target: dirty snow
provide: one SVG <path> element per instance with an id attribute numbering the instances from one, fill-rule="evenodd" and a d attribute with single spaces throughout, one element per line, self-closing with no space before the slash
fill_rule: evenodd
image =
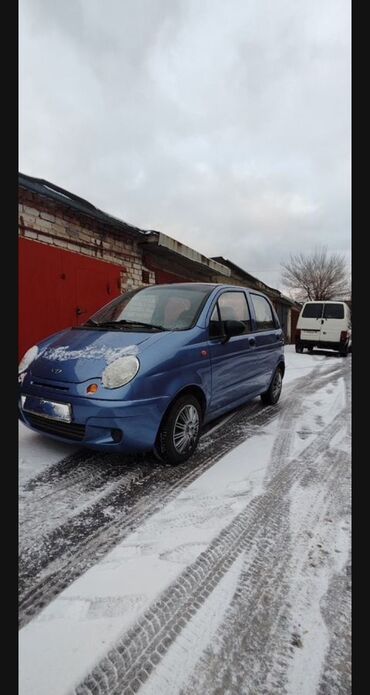
<path id="1" fill-rule="evenodd" d="M 321 603 L 328 591 L 332 575 L 342 570 L 348 558 L 350 550 L 349 534 L 343 532 L 341 520 L 335 521 L 329 516 L 324 516 L 319 526 L 315 528 L 310 541 L 310 551 L 306 559 L 304 548 L 307 544 L 307 537 L 301 539 L 296 532 L 303 514 L 311 514 L 314 506 L 318 507 L 326 493 L 325 489 L 319 490 L 314 486 L 304 491 L 297 485 L 291 489 L 291 505 L 290 518 L 292 542 L 296 549 L 296 562 L 300 564 L 306 562 L 310 570 L 307 582 L 300 582 L 300 573 L 297 566 L 293 568 L 289 599 L 295 606 L 295 620 L 291 628 L 292 634 L 297 634 L 301 641 L 301 648 L 295 650 L 295 654 L 288 673 L 288 693 L 316 693 L 319 684 L 324 656 L 329 646 L 329 633 L 321 611 Z M 328 549 L 335 550 L 331 554 Z"/>
<path id="2" fill-rule="evenodd" d="M 312 371 L 314 369 L 321 365 L 329 365 L 331 364 L 340 366 L 340 359 L 335 351 L 315 351 L 311 354 L 306 352 L 302 354 L 295 352 L 295 345 L 286 345 L 284 349 L 286 364 L 286 369 L 283 382 L 283 387 L 292 381 L 303 376 L 309 375 Z"/>
<path id="3" fill-rule="evenodd" d="M 219 532 L 238 515 L 255 494 L 259 494 L 262 489 L 264 475 L 275 436 L 276 423 L 269 426 L 269 431 L 236 448 L 185 489 L 175 500 L 149 519 L 137 532 L 132 534 L 64 591 L 41 612 L 38 617 L 20 631 L 20 693 L 30 695 L 50 695 L 50 673 L 59 670 L 53 689 L 53 695 L 63 695 L 90 671 L 95 663 L 131 624 L 180 573 L 189 563 L 193 562 Z M 101 605 L 101 614 L 95 609 L 94 621 L 89 616 L 90 604 Z M 111 600 L 117 607 L 107 618 L 105 609 Z M 62 651 L 64 663 L 59 659 Z M 123 610 L 117 609 L 122 603 Z"/>
<path id="4" fill-rule="evenodd" d="M 46 468 L 51 466 L 76 451 L 76 447 L 71 444 L 66 444 L 50 439 L 32 431 L 19 420 L 19 481 L 20 485 L 24 484 Z"/>
<path id="5" fill-rule="evenodd" d="M 180 634 L 178 639 L 172 644 L 163 660 L 159 664 L 156 670 L 140 690 L 140 695 L 155 695 L 167 693 L 171 695 L 179 695 L 182 686 L 191 675 L 204 650 L 214 638 L 217 630 L 221 625 L 231 601 L 237 588 L 244 559 L 242 553 L 235 561 L 228 572 L 223 578 L 196 614 Z M 193 649 L 196 640 L 197 649 Z"/>
<path id="6" fill-rule="evenodd" d="M 277 418 L 234 449 L 193 482 L 172 501 L 152 516 L 66 589 L 20 631 L 20 695 L 67 695 L 83 680 L 96 664 L 168 586 L 205 551 L 214 538 L 259 496 L 263 494 L 268 481 L 267 470 L 274 443 L 279 434 Z M 327 491 L 314 484 L 307 490 L 300 482 L 291 486 L 289 519 L 292 549 L 289 600 L 295 609 L 291 632 L 298 635 L 302 648 L 295 649 L 287 674 L 286 692 L 290 695 L 312 695 L 317 691 L 329 642 L 329 634 L 320 610 L 320 603 L 326 595 L 333 574 L 342 572 L 350 551 L 348 528 L 344 527 L 333 509 L 334 522 L 321 518 L 313 530 L 310 555 L 307 559 L 307 537 L 302 534 L 301 519 L 319 512 Z M 201 667 L 203 653 L 214 639 L 220 628 L 224 615 L 235 592 L 244 556 L 240 555 L 184 629 L 140 690 L 143 695 L 173 695 L 185 688 L 195 667 Z M 293 434 L 289 458 L 297 457 L 308 447 L 320 431 L 342 412 L 345 402 L 344 380 L 340 378 L 334 384 L 324 385 L 305 398 L 304 411 Z M 72 448 L 49 441 L 20 425 L 20 467 L 22 480 L 26 480 L 71 452 Z M 336 354 L 296 354 L 292 345 L 285 349 L 287 365 L 284 386 L 322 366 L 339 368 L 341 363 Z M 349 437 L 344 425 L 335 434 L 331 443 L 333 453 L 349 454 Z M 327 547 L 335 549 L 329 561 L 321 554 Z M 301 582 L 303 570 L 309 574 L 306 582 Z M 62 356 L 57 359 L 75 359 L 70 356 Z M 192 649 L 193 638 L 197 648 Z"/>

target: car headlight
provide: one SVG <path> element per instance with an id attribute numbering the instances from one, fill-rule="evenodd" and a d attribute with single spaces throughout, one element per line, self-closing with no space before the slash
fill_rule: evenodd
<path id="1" fill-rule="evenodd" d="M 38 355 L 38 348 L 35 344 L 25 353 L 19 364 L 18 370 L 18 374 L 20 374 L 26 370 L 27 370 L 31 363 L 35 360 Z"/>
<path id="2" fill-rule="evenodd" d="M 103 385 L 107 388 L 112 389 L 120 387 L 130 382 L 134 378 L 138 371 L 140 366 L 139 360 L 134 355 L 128 355 L 117 359 L 106 367 L 102 374 L 102 379 Z"/>

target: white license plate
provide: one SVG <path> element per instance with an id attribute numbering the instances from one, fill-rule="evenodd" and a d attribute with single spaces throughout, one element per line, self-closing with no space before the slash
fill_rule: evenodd
<path id="1" fill-rule="evenodd" d="M 24 411 L 47 418 L 66 422 L 70 423 L 72 420 L 72 409 L 70 404 L 66 403 L 61 403 L 43 399 L 35 396 L 26 395 L 21 397 L 21 404 Z"/>

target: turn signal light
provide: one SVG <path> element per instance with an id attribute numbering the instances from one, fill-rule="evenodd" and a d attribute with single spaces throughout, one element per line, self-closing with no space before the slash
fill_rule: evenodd
<path id="1" fill-rule="evenodd" d="M 86 390 L 88 394 L 93 394 L 97 392 L 99 387 L 98 384 L 94 384 L 96 383 L 89 385 Z"/>

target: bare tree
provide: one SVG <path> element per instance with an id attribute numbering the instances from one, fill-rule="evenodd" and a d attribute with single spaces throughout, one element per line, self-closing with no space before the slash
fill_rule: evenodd
<path id="1" fill-rule="evenodd" d="M 287 288 L 293 291 L 291 293 L 297 301 L 316 300 L 326 300 L 347 298 L 350 290 L 349 280 L 344 257 L 337 254 L 328 254 L 327 248 L 323 247 L 315 250 L 309 255 L 302 254 L 291 255 L 289 261 L 281 264 L 283 269 L 282 279 Z"/>

